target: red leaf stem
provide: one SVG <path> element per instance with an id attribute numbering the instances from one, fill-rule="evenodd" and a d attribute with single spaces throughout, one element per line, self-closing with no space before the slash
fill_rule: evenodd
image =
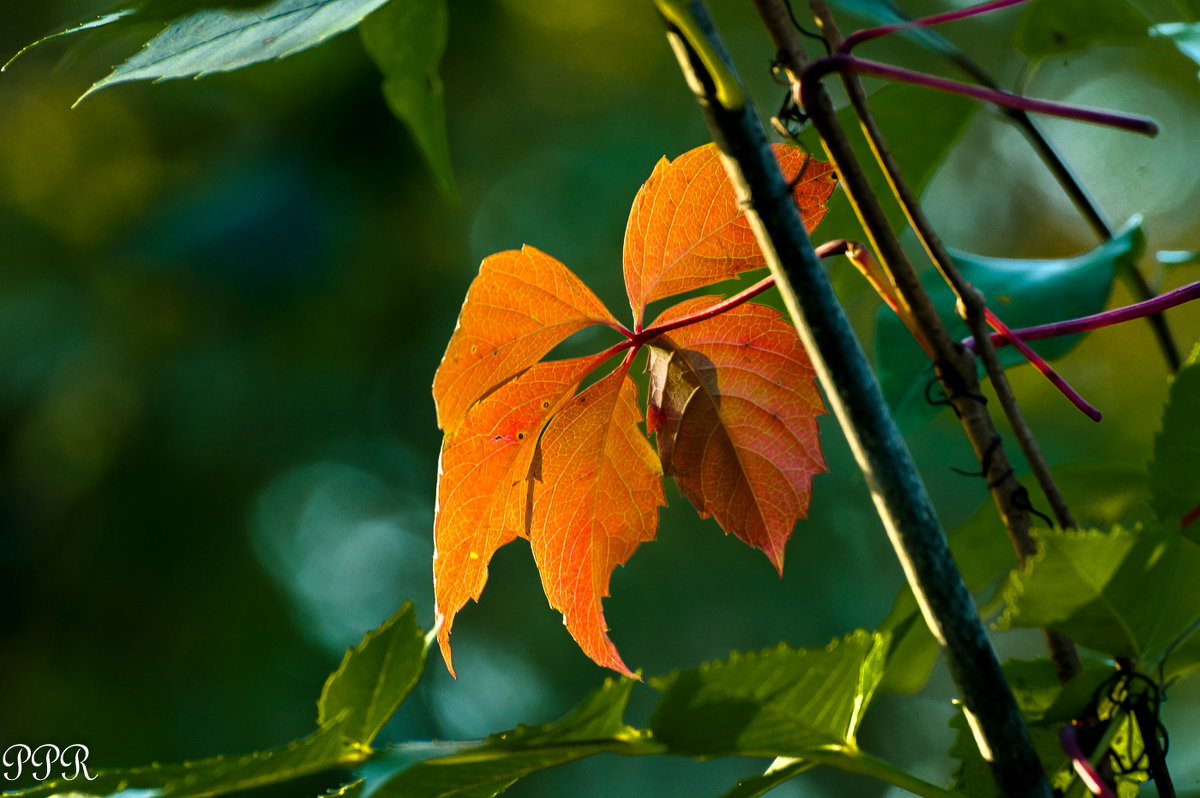
<path id="1" fill-rule="evenodd" d="M 1102 417 L 1101 412 L 1087 402 L 1073 389 L 1066 382 L 1047 362 L 1038 355 L 1018 336 L 1012 331 L 989 309 L 985 309 L 985 316 L 988 324 L 1019 350 L 1026 359 L 1080 410 L 1094 421 L 1100 421 Z"/>

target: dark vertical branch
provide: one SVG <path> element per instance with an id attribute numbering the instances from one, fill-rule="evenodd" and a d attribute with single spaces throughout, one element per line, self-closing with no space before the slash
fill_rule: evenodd
<path id="1" fill-rule="evenodd" d="M 808 350 L 829 400 L 862 470 L 874 502 L 932 632 L 945 648 L 949 668 L 1003 796 L 1049 798 L 1051 793 L 971 597 L 957 571 L 927 493 L 883 399 L 879 385 L 841 309 L 801 221 L 757 115 L 748 104 L 721 103 L 719 96 L 737 96 L 728 83 L 738 81 L 713 31 L 707 10 L 701 1 L 658 0 L 670 30 L 670 39 L 689 85 L 696 94 L 729 173 L 794 322 Z M 720 55 L 715 75 L 713 53 Z"/>

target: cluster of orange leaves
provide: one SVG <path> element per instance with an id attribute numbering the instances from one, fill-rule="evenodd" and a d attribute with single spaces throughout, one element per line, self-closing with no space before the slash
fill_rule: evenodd
<path id="1" fill-rule="evenodd" d="M 712 317 L 656 335 L 654 329 L 711 308 L 721 297 L 696 297 L 680 302 L 643 327 L 646 304 L 723 281 L 766 265 L 713 144 L 668 161 L 662 158 L 633 202 L 624 241 L 624 278 L 635 324 L 631 331 L 619 323 L 604 305 L 565 265 L 531 246 L 487 257 L 471 286 L 433 385 L 439 426 L 443 431 L 435 522 L 434 580 L 439 642 L 448 668 L 453 672 L 449 639 L 455 616 L 470 599 L 479 600 L 495 550 L 521 536 L 529 540 L 547 598 L 583 651 L 597 663 L 633 677 L 607 634 L 602 605 L 613 570 L 656 535 L 663 474 L 670 474 L 701 514 L 761 551 L 782 571 L 785 544 L 798 518 L 807 515 L 813 474 L 826 471 L 815 418 L 824 411 L 811 364 L 794 328 L 772 308 L 747 302 Z M 831 166 L 779 144 L 775 152 L 786 177 L 795 180 L 794 195 L 809 230 L 820 221 L 837 178 Z M 589 357 L 541 362 L 558 343 L 590 325 L 603 325 L 625 334 L 626 343 Z M 632 357 L 644 344 L 648 349 L 649 394 L 644 435 L 636 385 L 629 373 Z M 579 391 L 585 376 L 618 354 L 624 355 L 616 369 Z"/>

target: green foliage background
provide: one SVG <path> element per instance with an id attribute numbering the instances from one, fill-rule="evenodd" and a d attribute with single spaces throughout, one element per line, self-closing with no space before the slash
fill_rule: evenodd
<path id="1" fill-rule="evenodd" d="M 449 46 L 441 69 L 459 205 L 446 202 L 380 94 L 380 76 L 354 33 L 289 59 L 203 80 L 116 86 L 69 110 L 78 95 L 155 32 L 152 27 L 80 44 L 56 42 L 25 56 L 0 77 L 0 572 L 5 608 L 0 638 L 0 744 L 87 743 L 93 766 L 124 766 L 272 747 L 313 727 L 313 699 L 344 651 L 411 597 L 423 626 L 431 625 L 431 527 L 438 440 L 429 385 L 469 282 L 484 255 L 528 242 L 563 260 L 616 309 L 624 306 L 619 269 L 622 228 L 634 193 L 661 154 L 673 156 L 708 139 L 648 1 L 461 0 L 451 5 Z M 615 576 L 606 614 L 627 662 L 651 675 L 779 642 L 813 647 L 884 618 L 903 580 L 835 424 L 824 420 L 831 474 L 818 478 L 811 519 L 797 527 L 782 581 L 762 556 L 726 537 L 674 495 L 659 536 Z M 1027 79 L 1025 93 L 1152 115 L 1164 128 L 1156 141 L 1056 120 L 1044 124 L 1116 226 L 1138 211 L 1146 217 L 1148 274 L 1155 250 L 1199 247 L 1200 174 L 1193 164 L 1200 109 L 1196 65 L 1169 48 L 1139 42 L 1046 59 Z M 437 661 L 379 740 L 473 737 L 558 716 L 606 677 L 580 654 L 544 601 L 527 549 L 518 543 L 498 554 L 482 605 L 468 607 L 455 628 L 457 684 Z M 886 120 L 885 131 L 912 153 L 902 166 L 920 171 L 955 147 L 927 185 L 927 209 L 949 244 L 961 250 L 1006 257 L 1062 257 L 1097 243 L 1015 131 L 987 111 L 966 116 L 949 100 L 930 93 L 917 111 Z M 1013 372 L 1014 384 L 1052 461 L 1103 460 L 1140 467 L 1149 457 L 1168 381 L 1146 324 L 1093 334 L 1060 363 L 1064 375 L 1107 416 L 1100 427 L 1076 413 L 1025 366 Z M 755 761 L 614 760 L 602 756 L 517 783 L 510 795 L 713 794 L 763 767 Z M 951 688 L 939 677 L 916 698 L 879 697 L 859 736 L 872 751 L 944 781 Z M 949 471 L 972 462 L 952 417 L 913 429 L 909 439 L 948 527 L 970 516 L 987 498 L 983 484 Z M 762 109 L 775 109 L 782 95 L 767 76 L 770 45 L 744 2 L 713 3 L 722 30 Z M 1020 9 L 942 30 L 1011 86 L 1025 62 L 1011 46 Z M 42 34 L 109 9 L 96 1 L 64 0 L 5 8 L 0 58 Z M 816 770 L 778 795 L 884 795 L 886 787 Z M 835 263 L 834 281 L 867 341 L 878 302 L 847 265 Z M 863 55 L 919 68 L 945 68 L 907 41 L 874 42 Z M 1200 335 L 1200 311 L 1186 307 L 1169 316 L 1182 351 Z M 1185 699 L 1168 705 L 1168 726 L 1184 741 L 1200 719 Z M 1002 637 L 1005 654 L 1038 655 L 1037 635 Z M 1194 787 L 1200 764 L 1173 748 L 1171 765 Z M 1195 265 L 1167 272 L 1163 288 L 1200 278 Z M 1174 19 L 1169 3 L 1140 3 L 1154 21 Z M 848 234 L 835 207 L 820 237 Z M 1131 301 L 1119 285 L 1108 304 Z M 911 14 L 941 8 L 914 1 Z"/>

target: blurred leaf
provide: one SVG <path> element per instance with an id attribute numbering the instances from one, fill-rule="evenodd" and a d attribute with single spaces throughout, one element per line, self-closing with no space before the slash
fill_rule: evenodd
<path id="1" fill-rule="evenodd" d="M 995 798 L 997 791 L 989 767 L 980 754 L 977 744 L 964 715 L 960 709 L 949 722 L 956 733 L 955 739 L 948 752 L 949 756 L 959 762 L 954 772 L 954 789 L 972 798 Z M 1057 724 L 1053 727 L 1031 725 L 1028 729 L 1034 748 L 1052 786 L 1060 790 L 1070 783 L 1073 776 L 1069 769 L 1068 761 L 1059 739 Z"/>
<path id="2" fill-rule="evenodd" d="M 729 755 L 802 757 L 807 750 L 853 746 L 858 727 L 882 676 L 887 649 L 887 636 L 859 630 L 823 649 L 793 649 L 783 645 L 763 652 L 732 655 L 730 659 L 652 679 L 651 685 L 663 693 L 650 721 L 656 739 L 667 745 L 672 753 L 703 757 Z"/>
<path id="3" fill-rule="evenodd" d="M 787 781 L 817 766 L 818 763 L 802 760 L 795 761 L 781 760 L 788 763 L 780 767 L 776 767 L 777 762 L 762 775 L 739 780 L 738 785 L 733 789 L 723 794 L 719 798 L 758 798 Z"/>
<path id="4" fill-rule="evenodd" d="M 897 83 L 884 86 L 871 93 L 869 99 L 872 112 L 887 139 L 889 147 L 914 194 L 918 196 L 932 174 L 945 159 L 964 131 L 977 105 L 973 101 L 947 93 L 934 92 L 911 85 Z M 821 228 L 822 239 L 864 240 L 864 234 L 844 192 L 835 192 Z M 867 174 L 873 190 L 879 196 L 889 196 L 891 192 L 886 179 L 878 169 L 867 169 Z M 903 212 L 895 202 L 885 202 L 885 212 L 893 229 L 898 230 L 906 223 Z M 851 140 L 856 156 L 865 163 L 873 160 L 869 146 L 862 136 L 851 134 Z M 853 108 L 845 107 L 838 114 L 839 123 L 848 131 L 860 130 Z M 823 150 L 814 130 L 809 130 L 801 138 L 812 152 L 819 153 Z M 920 116 L 912 113 L 914 106 L 922 109 Z"/>
<path id="5" fill-rule="evenodd" d="M 1195 62 L 1200 63 L 1200 23 L 1173 22 L 1154 25 L 1149 29 L 1149 33 L 1153 36 L 1166 38 L 1173 42 L 1180 52 Z"/>
<path id="6" fill-rule="evenodd" d="M 370 743 L 397 709 L 419 679 L 426 660 L 424 633 L 417 625 L 413 603 L 409 600 L 391 618 L 375 629 L 367 633 L 360 645 L 347 651 L 338 669 L 328 677 L 318 703 L 318 723 L 322 729 L 332 725 L 338 725 L 351 740 L 365 745 Z"/>
<path id="7" fill-rule="evenodd" d="M 1117 525 L 1110 531 L 1038 531 L 1039 553 L 1025 572 L 1016 573 L 1005 594 L 1008 607 L 999 627 L 1048 627 L 1062 632 L 1081 645 L 1115 657 L 1130 657 L 1148 667 L 1156 664 L 1166 650 L 1200 615 L 1200 547 L 1180 537 L 1177 530 L 1164 526 L 1131 531 Z"/>
<path id="8" fill-rule="evenodd" d="M 578 707 L 558 721 L 534 727 L 520 726 L 511 731 L 491 736 L 482 744 L 451 756 L 423 762 L 400 771 L 372 793 L 373 798 L 490 798 L 501 793 L 519 779 L 532 773 L 602 752 L 651 753 L 661 750 L 644 733 L 625 725 L 623 718 L 633 680 L 606 681 L 605 685 L 588 696 Z"/>
<path id="9" fill-rule="evenodd" d="M 446 198 L 457 202 L 457 193 L 448 145 L 443 97 L 443 87 L 438 70 L 447 43 L 448 13 L 446 0 L 394 0 L 368 17 L 360 28 L 365 49 L 384 75 L 383 92 L 392 113 L 408 127 L 437 182 L 438 188 Z"/>
<path id="10" fill-rule="evenodd" d="M 1114 238 L 1077 257 L 1062 259 L 1029 260 L 996 258 L 951 251 L 951 255 L 962 276 L 982 292 L 995 313 L 1012 329 L 1090 315 L 1103 309 L 1119 264 L 1136 262 L 1144 249 L 1145 237 L 1140 217 L 1134 217 Z M 876 332 L 876 355 L 882 388 L 903 426 L 913 427 L 929 419 L 939 408 L 924 401 L 924 387 L 932 377 L 928 358 L 908 333 L 900 319 L 886 307 L 879 308 Z M 955 296 L 936 270 L 924 272 L 921 281 L 952 337 L 965 338 L 970 332 L 955 311 Z M 1061 357 L 1079 341 L 1078 335 L 1029 342 L 1044 359 Z M 1010 366 L 1024 362 L 1022 356 L 1011 346 L 998 350 L 1002 364 Z"/>
<path id="11" fill-rule="evenodd" d="M 365 751 L 350 746 L 346 741 L 345 722 L 339 721 L 280 748 L 239 756 L 221 756 L 166 767 L 155 766 L 98 772 L 96 780 L 86 783 L 79 780 L 65 780 L 45 783 L 34 788 L 14 794 L 26 798 L 40 798 L 67 793 L 82 798 L 111 795 L 132 789 L 160 790 L 160 798 L 197 798 L 245 790 L 287 781 L 327 770 L 355 768 L 367 759 Z"/>
<path id="12" fill-rule="evenodd" d="M 30 50 L 47 42 L 87 30 L 99 28 L 110 24 L 124 17 L 136 13 L 136 9 L 124 9 L 103 15 L 95 19 L 43 37 L 32 42 L 21 49 L 0 67 L 0 72 L 4 71 L 19 57 Z"/>
<path id="13" fill-rule="evenodd" d="M 256 10 L 239 11 L 219 9 L 205 9 L 175 20 L 161 33 L 146 44 L 141 51 L 114 69 L 110 75 L 96 83 L 77 100 L 77 104 L 93 93 L 116 83 L 137 80 L 162 80 L 230 71 L 266 60 L 283 58 L 306 49 L 355 26 L 368 14 L 387 0 L 278 0 L 270 5 Z"/>
<path id="14" fill-rule="evenodd" d="M 1164 523 L 1173 525 L 1200 507 L 1200 478 L 1195 467 L 1200 460 L 1200 343 L 1197 343 L 1184 366 L 1172 380 L 1167 404 L 1164 410 L 1161 430 L 1155 436 L 1153 458 L 1149 467 L 1152 505 L 1158 518 Z M 1193 522 L 1184 527 L 1184 535 L 1200 543 L 1200 523 Z"/>
<path id="15" fill-rule="evenodd" d="M 1134 6 L 1126 0 L 1036 0 L 1030 4 L 1021 18 L 1014 33 L 1013 43 L 1017 49 L 1031 59 L 1078 52 L 1100 46 L 1161 46 L 1149 35 L 1150 21 Z"/>
<path id="16" fill-rule="evenodd" d="M 1200 261 L 1200 252 L 1189 250 L 1160 250 L 1155 253 L 1155 258 L 1160 264 L 1169 265 L 1180 265 L 1192 263 Z"/>

